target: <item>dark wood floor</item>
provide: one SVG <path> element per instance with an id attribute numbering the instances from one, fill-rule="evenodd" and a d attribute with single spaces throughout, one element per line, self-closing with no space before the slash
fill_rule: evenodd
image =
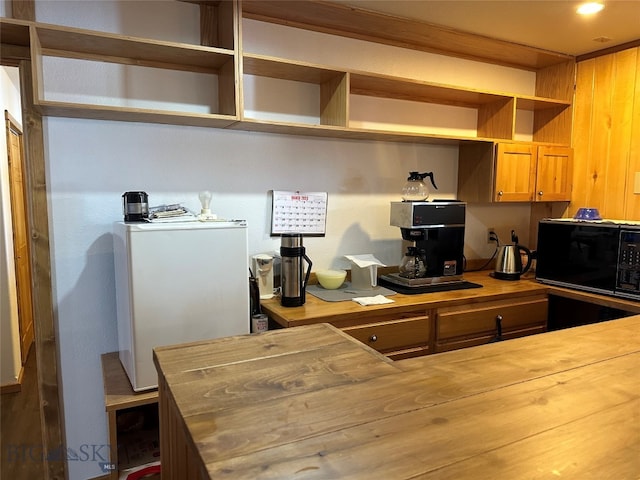
<path id="1" fill-rule="evenodd" d="M 0 444 L 1 452 L 0 478 L 16 480 L 35 480 L 44 478 L 43 468 L 41 459 L 43 454 L 37 383 L 36 358 L 35 348 L 32 346 L 25 368 L 21 391 L 14 393 L 5 393 L 0 396 L 1 428 Z"/>

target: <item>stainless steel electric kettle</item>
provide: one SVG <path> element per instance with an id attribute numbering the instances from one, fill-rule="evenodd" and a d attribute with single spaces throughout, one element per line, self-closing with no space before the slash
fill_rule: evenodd
<path id="1" fill-rule="evenodd" d="M 505 280 L 519 280 L 521 275 L 527 272 L 531 266 L 532 260 L 532 254 L 530 250 L 522 245 L 518 245 L 518 239 L 514 231 L 511 231 L 513 244 L 499 246 L 496 261 L 495 269 L 493 276 L 498 279 Z M 526 263 L 523 268 L 521 256 L 522 252 L 526 254 L 527 258 Z"/>

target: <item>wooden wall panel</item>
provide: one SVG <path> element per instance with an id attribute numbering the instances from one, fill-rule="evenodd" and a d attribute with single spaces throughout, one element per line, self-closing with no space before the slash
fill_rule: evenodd
<path id="1" fill-rule="evenodd" d="M 613 218 L 612 212 L 608 212 L 606 201 L 607 169 L 612 120 L 610 116 L 611 110 L 611 98 L 613 79 L 613 56 L 608 56 L 595 58 L 595 63 L 593 91 L 592 116 L 590 141 L 591 145 L 591 163 L 594 168 L 590 203 L 581 206 L 599 206 L 602 215 Z"/>
<path id="2" fill-rule="evenodd" d="M 630 151 L 632 132 L 632 120 L 634 101 L 634 89 L 635 85 L 637 49 L 630 49 L 615 54 L 614 59 L 613 82 L 611 96 L 611 127 L 607 181 L 607 192 L 618 192 L 613 195 L 607 195 L 607 209 L 611 214 L 611 218 L 625 218 L 625 209 L 626 191 L 634 186 L 627 183 L 627 173 L 630 167 Z"/>
<path id="3" fill-rule="evenodd" d="M 636 172 L 640 172 L 640 48 L 636 48 L 636 70 L 634 92 L 633 113 L 631 123 L 631 137 L 629 165 L 629 169 L 627 173 L 627 184 L 629 187 L 626 192 L 626 217 L 632 219 L 640 219 L 640 194 L 634 194 L 634 185 Z"/>
<path id="4" fill-rule="evenodd" d="M 592 163 L 591 144 L 590 139 L 592 134 L 591 115 L 593 107 L 593 89 L 595 66 L 595 59 L 590 59 L 577 65 L 576 86 L 576 95 L 574 105 L 574 118 L 572 143 L 574 150 L 574 163 L 572 201 L 569 208 L 569 213 L 572 217 L 578 207 L 591 204 L 591 193 L 597 180 L 597 174 Z"/>
<path id="5" fill-rule="evenodd" d="M 568 212 L 571 217 L 579 207 L 598 207 L 603 217 L 636 220 L 640 220 L 640 207 L 635 207 L 636 202 L 640 202 L 632 192 L 635 170 L 639 168 L 637 138 L 640 133 L 640 124 L 638 120 L 638 85 L 640 48 L 633 48 L 580 62 L 577 67 L 575 111 L 573 141 L 575 157 L 572 201 Z"/>
<path id="6" fill-rule="evenodd" d="M 574 95 L 573 81 L 575 73 L 575 61 L 572 59 L 565 62 L 556 64 L 552 66 L 540 69 L 536 73 L 536 82 L 535 91 L 537 96 L 566 100 L 571 101 Z"/>
<path id="7" fill-rule="evenodd" d="M 35 0 L 12 0 L 11 3 L 12 14 L 12 18 L 30 21 L 35 21 Z"/>

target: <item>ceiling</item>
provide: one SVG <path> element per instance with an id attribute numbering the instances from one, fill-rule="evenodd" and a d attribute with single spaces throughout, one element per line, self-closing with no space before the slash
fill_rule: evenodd
<path id="1" fill-rule="evenodd" d="M 364 9 L 422 21 L 555 52 L 578 56 L 640 39 L 640 0 L 605 0 L 605 9 L 587 18 L 576 14 L 576 8 L 582 2 L 571 0 L 365 0 L 332 0 L 344 4 Z"/>

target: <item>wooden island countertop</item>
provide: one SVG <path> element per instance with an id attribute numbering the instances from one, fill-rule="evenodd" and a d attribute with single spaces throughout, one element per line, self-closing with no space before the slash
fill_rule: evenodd
<path id="1" fill-rule="evenodd" d="M 621 319 L 394 362 L 326 323 L 155 349 L 154 360 L 158 368 L 163 479 L 439 479 L 595 479 L 638 480 L 640 472 L 640 315 Z"/>

